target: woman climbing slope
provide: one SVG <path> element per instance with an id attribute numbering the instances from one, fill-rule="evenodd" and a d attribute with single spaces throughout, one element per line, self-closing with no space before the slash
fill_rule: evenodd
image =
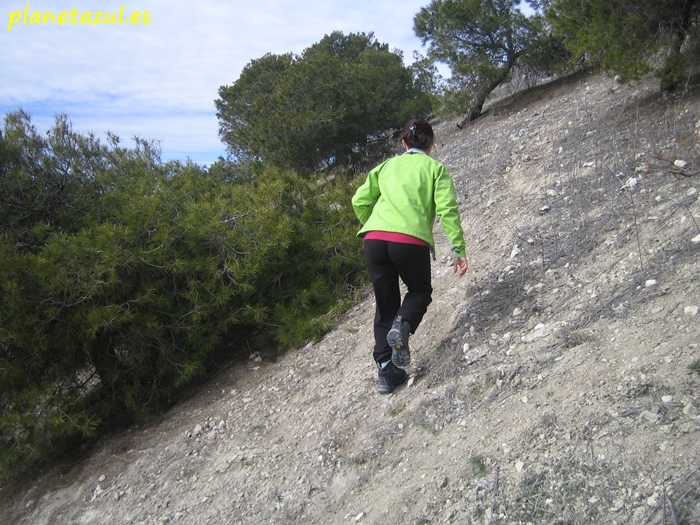
<path id="1" fill-rule="evenodd" d="M 378 392 L 386 395 L 407 380 L 407 372 L 402 368 L 410 364 L 409 337 L 418 327 L 432 299 L 430 258 L 434 245 L 432 231 L 436 215 L 440 215 L 442 227 L 452 246 L 454 272 L 462 277 L 468 269 L 464 238 L 453 184 L 447 169 L 439 162 L 429 156 L 434 142 L 434 134 L 429 122 L 418 119 L 409 121 L 398 139 L 406 152 L 386 161 L 370 171 L 365 182 L 357 191 L 352 200 L 355 213 L 363 226 L 358 234 L 364 238 L 365 259 L 373 286 L 376 302 L 374 329 L 375 344 L 373 356 L 378 368 Z M 408 291 L 402 301 L 399 284 L 399 278 L 404 282 Z"/>

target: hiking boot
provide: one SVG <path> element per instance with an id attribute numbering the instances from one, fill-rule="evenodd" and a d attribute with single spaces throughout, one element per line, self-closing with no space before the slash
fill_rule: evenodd
<path id="1" fill-rule="evenodd" d="M 381 394 L 388 394 L 393 392 L 396 387 L 406 382 L 408 375 L 404 369 L 398 368 L 390 361 L 383 364 L 377 363 L 379 371 L 378 372 L 378 392 Z"/>
<path id="2" fill-rule="evenodd" d="M 409 365 L 411 360 L 408 342 L 410 327 L 408 323 L 402 320 L 401 316 L 397 316 L 393 323 L 391 328 L 387 336 L 387 341 L 392 349 L 392 354 L 391 361 L 398 367 L 404 367 Z"/>

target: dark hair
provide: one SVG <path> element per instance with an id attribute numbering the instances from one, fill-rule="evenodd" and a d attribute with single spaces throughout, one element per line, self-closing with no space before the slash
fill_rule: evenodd
<path id="1" fill-rule="evenodd" d="M 432 143 L 434 138 L 433 130 L 431 126 L 427 121 L 420 119 L 413 119 L 408 122 L 399 137 L 399 142 L 403 141 L 408 148 L 417 148 L 423 150 L 427 150 Z"/>

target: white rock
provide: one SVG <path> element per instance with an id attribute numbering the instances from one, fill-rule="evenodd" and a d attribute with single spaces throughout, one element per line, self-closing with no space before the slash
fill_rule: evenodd
<path id="1" fill-rule="evenodd" d="M 467 362 L 467 364 L 472 364 L 487 355 L 487 351 L 486 347 L 477 347 L 464 354 L 463 360 Z"/>
<path id="2" fill-rule="evenodd" d="M 516 471 L 519 473 L 522 473 L 524 466 L 524 462 L 522 461 L 517 461 L 515 464 Z"/>
<path id="3" fill-rule="evenodd" d="M 693 188 L 688 189 L 686 193 L 687 196 L 691 196 L 696 194 L 697 193 L 697 189 L 693 187 Z"/>
<path id="4" fill-rule="evenodd" d="M 198 424 L 199 425 L 196 425 L 193 431 L 193 433 L 196 437 L 197 436 L 201 435 L 202 431 L 202 426 Z"/>
<path id="5" fill-rule="evenodd" d="M 696 243 L 694 244 L 700 243 L 700 235 L 697 235 L 691 239 L 691 242 Z"/>
<path id="6" fill-rule="evenodd" d="M 364 517 L 364 512 L 362 512 L 355 517 L 355 521 L 358 522 Z"/>
<path id="7" fill-rule="evenodd" d="M 534 341 L 545 336 L 546 332 L 547 325 L 539 323 L 529 334 L 521 337 L 521 342 L 529 343 Z"/>
<path id="8" fill-rule="evenodd" d="M 698 313 L 698 306 L 696 305 L 685 306 L 684 311 L 685 315 L 692 316 L 696 316 Z"/>
<path id="9" fill-rule="evenodd" d="M 687 166 L 687 162 L 679 159 L 674 161 L 674 166 L 680 169 L 683 169 Z"/>
<path id="10" fill-rule="evenodd" d="M 653 279 L 652 279 L 645 281 L 645 285 L 648 289 L 657 285 L 657 281 Z"/>
<path id="11" fill-rule="evenodd" d="M 657 414 L 647 410 L 646 410 L 641 413 L 641 417 L 645 419 L 649 422 L 652 423 L 656 423 L 658 420 L 658 416 Z"/>
<path id="12" fill-rule="evenodd" d="M 612 507 L 609 509 L 614 512 L 618 512 L 624 508 L 625 502 L 624 498 L 620 498 L 614 502 Z"/>
<path id="13" fill-rule="evenodd" d="M 662 397 L 662 402 L 666 404 L 671 403 L 674 401 L 674 397 L 670 395 L 666 395 Z"/>

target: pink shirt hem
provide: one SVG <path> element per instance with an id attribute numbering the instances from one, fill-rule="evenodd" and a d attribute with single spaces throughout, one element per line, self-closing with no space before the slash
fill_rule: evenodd
<path id="1" fill-rule="evenodd" d="M 364 236 L 364 240 L 381 240 L 391 242 L 406 244 L 410 244 L 422 246 L 430 246 L 427 242 L 412 236 L 396 232 L 376 231 L 369 231 Z"/>

